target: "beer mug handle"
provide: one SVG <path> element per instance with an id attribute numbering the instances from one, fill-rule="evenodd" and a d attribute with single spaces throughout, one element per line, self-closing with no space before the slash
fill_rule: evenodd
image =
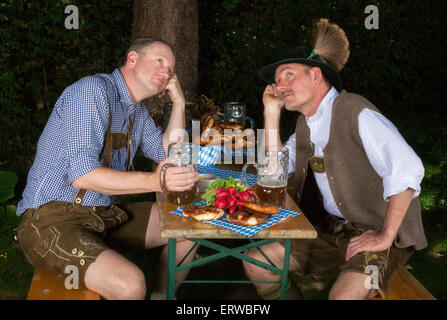
<path id="1" fill-rule="evenodd" d="M 254 164 L 247 164 L 249 163 L 245 164 L 244 165 L 242 169 L 241 176 L 241 180 L 242 184 L 243 184 L 248 187 L 248 184 L 245 177 L 246 177 L 246 171 L 247 167 L 251 165 L 255 166 L 256 168 L 256 164 L 253 165 Z"/>
<path id="2" fill-rule="evenodd" d="M 175 167 L 176 165 L 171 163 L 167 163 L 163 165 L 160 171 L 160 183 L 162 191 L 162 192 L 166 193 L 169 192 L 165 184 L 165 178 L 166 170 L 170 167 Z"/>
<path id="3" fill-rule="evenodd" d="M 250 122 L 250 128 L 254 130 L 255 128 L 255 126 L 253 118 L 252 118 L 248 116 L 244 117 Z"/>

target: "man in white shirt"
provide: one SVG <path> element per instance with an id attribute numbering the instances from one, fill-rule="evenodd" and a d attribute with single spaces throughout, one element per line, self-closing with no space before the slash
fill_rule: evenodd
<path id="1" fill-rule="evenodd" d="M 306 187 L 314 180 L 318 190 L 309 196 L 315 198 L 321 197 L 327 221 L 331 221 L 331 225 L 316 226 L 319 235 L 317 240 L 292 240 L 290 271 L 304 274 L 317 272 L 338 266 L 342 271 L 329 293 L 329 299 L 368 299 L 378 294 L 383 296 L 390 284 L 395 270 L 407 261 L 415 249 L 419 250 L 427 245 L 421 221 L 418 197 L 424 169 L 421 161 L 390 121 L 384 117 L 376 107 L 363 97 L 343 91 L 339 73 L 349 58 L 349 43 L 342 29 L 322 18 L 316 25 L 313 50 L 306 51 L 302 46 L 286 50 L 280 60 L 259 70 L 258 75 L 269 83 L 263 95 L 266 141 L 269 146 L 281 146 L 279 135 L 279 120 L 282 107 L 303 114 L 298 118 L 296 131 L 284 145 L 289 151 L 289 175 L 295 173 L 297 200 L 305 200 Z M 248 277 L 253 280 L 278 280 L 279 276 L 247 263 L 243 263 Z M 285 250 L 281 244 L 275 243 L 262 248 L 275 264 L 282 265 Z M 262 298 L 277 298 L 279 291 L 276 285 L 257 283 L 256 287 Z M 246 254 L 260 260 L 265 260 L 257 250 L 251 250 Z M 289 288 L 289 297 L 297 297 L 292 284 Z M 373 285 L 367 285 L 371 275 L 369 270 L 374 270 Z M 307 216 L 313 216 L 312 208 L 308 212 L 302 207 Z"/>

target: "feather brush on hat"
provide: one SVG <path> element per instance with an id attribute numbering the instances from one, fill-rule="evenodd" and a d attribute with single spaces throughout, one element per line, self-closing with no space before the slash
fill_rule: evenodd
<path id="1" fill-rule="evenodd" d="M 336 24 L 330 23 L 328 19 L 322 18 L 316 24 L 314 28 L 313 47 L 314 53 L 331 65 L 339 72 L 343 69 L 349 58 L 350 53 L 349 46 L 349 42 L 344 31 Z"/>

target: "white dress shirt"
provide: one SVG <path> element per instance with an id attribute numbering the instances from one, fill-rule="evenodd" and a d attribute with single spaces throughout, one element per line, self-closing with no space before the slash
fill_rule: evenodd
<path id="1" fill-rule="evenodd" d="M 414 197 L 420 194 L 420 184 L 424 175 L 424 168 L 421 160 L 403 138 L 395 126 L 384 116 L 366 107 L 358 116 L 359 134 L 369 161 L 376 172 L 382 179 L 384 191 L 383 196 L 386 202 L 390 196 L 403 192 L 408 188 L 415 190 Z M 323 150 L 329 139 L 333 101 L 339 94 L 333 86 L 323 99 L 314 115 L 305 119 L 310 131 L 310 140 L 315 146 L 314 155 L 324 157 Z M 326 173 L 313 173 L 323 198 L 323 203 L 326 211 L 336 216 L 343 217 L 334 199 L 330 189 Z M 284 145 L 289 151 L 289 177 L 294 173 L 296 160 L 296 133 L 294 133 Z"/>

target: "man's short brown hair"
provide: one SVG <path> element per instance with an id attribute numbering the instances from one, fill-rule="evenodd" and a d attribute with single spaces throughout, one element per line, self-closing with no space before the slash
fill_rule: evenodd
<path id="1" fill-rule="evenodd" d="M 133 41 L 132 42 L 128 48 L 122 60 L 120 65 L 121 67 L 125 65 L 127 60 L 127 56 L 131 51 L 135 51 L 141 54 L 144 50 L 146 48 L 155 42 L 159 42 L 164 44 L 168 46 L 172 49 L 172 47 L 164 40 L 158 38 L 152 37 L 147 37 L 145 38 L 138 38 Z"/>

